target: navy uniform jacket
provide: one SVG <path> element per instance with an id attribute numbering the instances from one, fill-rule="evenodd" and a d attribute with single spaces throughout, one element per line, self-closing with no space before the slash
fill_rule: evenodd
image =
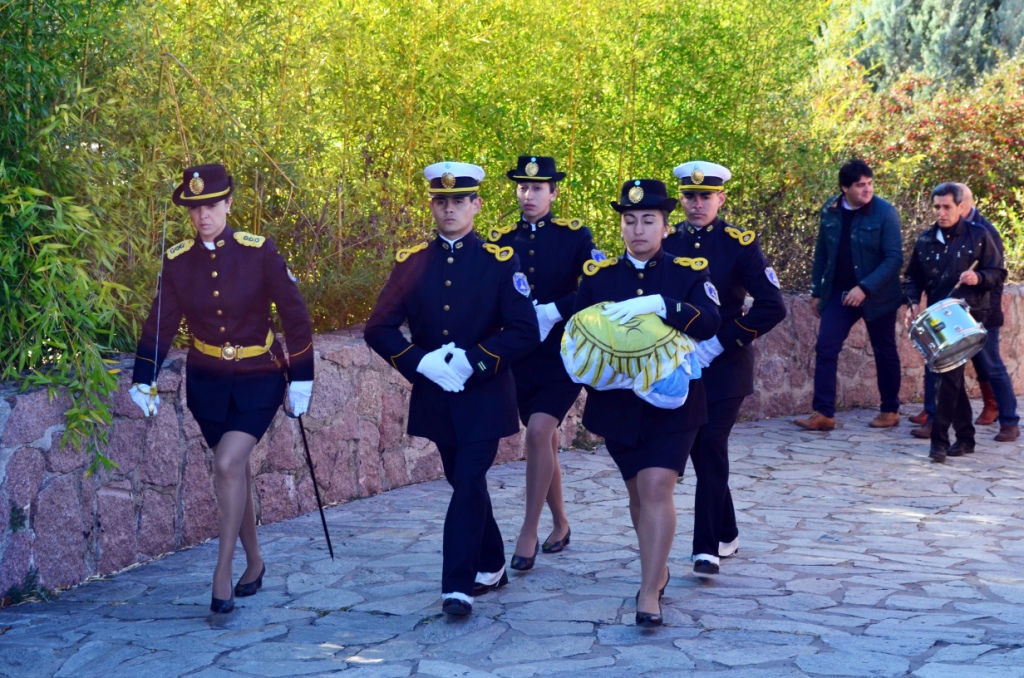
<path id="1" fill-rule="evenodd" d="M 314 369 L 311 326 L 308 312 L 297 285 L 272 240 L 226 228 L 215 242 L 215 250 L 207 250 L 198 237 L 175 245 L 167 251 L 163 265 L 162 299 L 155 298 L 137 347 L 133 383 L 151 384 L 177 333 L 183 315 L 194 337 L 210 345 L 263 346 L 272 327 L 271 302 L 276 305 L 290 352 L 288 370 L 293 381 L 312 381 Z M 241 411 L 280 406 L 283 399 L 284 381 L 281 377 L 284 361 L 282 348 L 276 338 L 268 353 L 234 362 L 204 355 L 191 346 L 187 358 L 186 394 L 189 407 L 198 418 L 224 422 L 232 396 Z M 160 309 L 159 353 L 154 363 L 158 305 Z"/>
<path id="2" fill-rule="evenodd" d="M 397 262 L 367 323 L 364 336 L 368 345 L 412 383 L 408 428 L 408 434 L 428 438 L 441 445 L 460 445 L 507 436 L 519 431 L 514 381 L 510 369 L 512 363 L 539 345 L 539 329 L 525 279 L 518 290 L 514 278 L 520 267 L 512 249 L 499 250 L 471 232 L 451 246 L 439 237 L 432 242 L 399 253 Z M 425 354 L 451 342 L 465 350 L 474 372 L 460 393 L 448 393 L 415 370 Z M 411 341 L 399 329 L 407 320 Z"/>
<path id="3" fill-rule="evenodd" d="M 611 265 L 600 268 L 592 275 L 584 275 L 576 298 L 575 312 L 600 302 L 609 301 L 615 302 L 646 295 L 660 294 L 664 298 L 667 316 L 663 321 L 698 341 L 711 338 L 719 328 L 720 318 L 718 307 L 709 296 L 705 286 L 710 280 L 707 270 L 695 271 L 688 265 L 680 265 L 662 249 L 639 270 L 624 255 Z M 587 398 L 583 424 L 590 431 L 621 444 L 635 446 L 644 430 L 671 433 L 696 429 L 707 422 L 707 409 L 704 387 L 701 380 L 692 380 L 686 402 L 678 409 L 662 409 L 646 403 L 629 390 L 619 389 L 600 391 L 587 387 Z"/>
<path id="4" fill-rule="evenodd" d="M 709 404 L 728 398 L 744 397 L 753 393 L 754 353 L 751 343 L 774 327 L 786 317 L 786 310 L 774 271 L 770 270 L 755 233 L 751 231 L 741 231 L 718 218 L 702 229 L 695 229 L 685 221 L 675 226 L 675 232 L 662 243 L 666 250 L 677 256 L 706 258 L 709 262 L 708 271 L 720 297 L 722 325 L 716 335 L 724 350 L 702 374 Z M 753 298 L 753 304 L 745 315 L 743 309 L 747 293 Z"/>
<path id="5" fill-rule="evenodd" d="M 553 327 L 545 340 L 536 351 L 514 363 L 513 369 L 518 387 L 527 389 L 530 385 L 558 380 L 568 380 L 560 355 L 560 348 L 565 322 L 572 314 L 578 284 L 584 262 L 595 257 L 596 250 L 590 230 L 576 220 L 555 220 L 550 213 L 537 220 L 535 231 L 531 230 L 530 223 L 520 219 L 515 226 L 499 227 L 491 230 L 489 239 L 499 245 L 512 247 L 519 258 L 523 273 L 527 276 L 533 298 L 541 304 L 554 303 L 563 319 Z"/>

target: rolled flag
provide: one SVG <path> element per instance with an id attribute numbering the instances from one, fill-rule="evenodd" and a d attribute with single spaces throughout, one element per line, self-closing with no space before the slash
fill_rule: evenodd
<path id="1" fill-rule="evenodd" d="M 685 404 L 690 380 L 700 378 L 701 369 L 694 355 L 695 341 L 685 334 L 666 324 L 655 314 L 640 314 L 622 326 L 601 313 L 610 302 L 602 302 L 582 310 L 570 318 L 566 325 L 561 344 L 561 358 L 572 381 L 600 390 L 629 389 L 646 402 L 663 409 L 675 409 Z"/>

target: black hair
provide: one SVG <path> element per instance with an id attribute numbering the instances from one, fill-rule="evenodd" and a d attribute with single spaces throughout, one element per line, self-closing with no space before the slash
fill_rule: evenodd
<path id="1" fill-rule="evenodd" d="M 854 158 L 842 165 L 839 171 L 839 184 L 841 188 L 848 188 L 858 181 L 863 177 L 873 178 L 873 170 L 862 160 Z"/>
<path id="2" fill-rule="evenodd" d="M 943 182 L 934 188 L 931 193 L 931 199 L 942 196 L 951 195 L 956 205 L 961 205 L 964 196 L 962 187 L 958 184 L 953 182 Z"/>

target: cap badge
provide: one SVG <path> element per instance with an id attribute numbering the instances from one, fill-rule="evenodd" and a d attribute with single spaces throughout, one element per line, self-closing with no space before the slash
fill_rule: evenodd
<path id="1" fill-rule="evenodd" d="M 441 178 L 441 182 L 444 187 L 449 189 L 455 187 L 456 183 L 456 177 L 450 172 L 445 172 Z"/>
<path id="2" fill-rule="evenodd" d="M 636 204 L 643 200 L 644 194 L 644 190 L 640 185 L 640 181 L 636 179 L 634 186 L 628 191 L 628 197 L 632 204 Z"/>
<path id="3" fill-rule="evenodd" d="M 539 170 L 539 166 L 536 162 L 531 160 L 525 167 L 525 174 L 530 177 L 536 176 Z"/>
<path id="4" fill-rule="evenodd" d="M 691 179 L 694 184 L 700 184 L 704 181 L 705 177 L 704 173 L 699 169 L 694 169 L 691 175 Z"/>
<path id="5" fill-rule="evenodd" d="M 192 178 L 189 183 L 189 190 L 195 195 L 199 195 L 203 193 L 205 187 L 205 183 L 198 173 L 200 172 L 194 172 Z"/>

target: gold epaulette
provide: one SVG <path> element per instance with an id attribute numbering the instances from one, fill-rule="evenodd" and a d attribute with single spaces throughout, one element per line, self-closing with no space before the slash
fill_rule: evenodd
<path id="1" fill-rule="evenodd" d="M 494 255 L 497 260 L 501 262 L 507 261 L 513 256 L 514 252 L 513 247 L 500 247 L 491 243 L 487 243 L 483 245 L 485 250 Z"/>
<path id="2" fill-rule="evenodd" d="M 585 262 L 583 266 L 583 271 L 585 275 L 592 276 L 596 274 L 601 269 L 616 265 L 620 260 L 617 258 L 607 258 L 600 261 L 594 259 L 590 259 Z"/>
<path id="3" fill-rule="evenodd" d="M 422 242 L 410 248 L 404 248 L 397 250 L 395 258 L 398 263 L 404 263 L 411 255 L 428 248 L 428 242 Z"/>
<path id="4" fill-rule="evenodd" d="M 166 253 L 168 260 L 172 260 L 178 256 L 188 251 L 194 244 L 195 240 L 194 239 L 190 239 L 172 246 Z"/>
<path id="5" fill-rule="evenodd" d="M 579 230 L 583 225 L 582 221 L 577 218 L 566 219 L 560 218 L 552 219 L 552 223 L 561 226 L 566 227 L 574 231 Z"/>
<path id="6" fill-rule="evenodd" d="M 724 231 L 735 239 L 739 241 L 741 245 L 746 246 L 751 244 L 756 237 L 756 233 L 750 230 L 742 231 L 731 226 L 727 226 Z"/>
<path id="7" fill-rule="evenodd" d="M 673 259 L 673 263 L 684 267 L 688 267 L 696 271 L 702 270 L 708 266 L 708 260 L 704 258 L 677 257 Z"/>
<path id="8" fill-rule="evenodd" d="M 510 225 L 492 227 L 488 233 L 488 239 L 496 243 L 502 236 L 516 230 L 517 226 L 516 224 L 508 224 Z"/>
<path id="9" fill-rule="evenodd" d="M 243 232 L 235 232 L 233 235 L 234 239 L 241 245 L 258 248 L 262 246 L 266 240 L 266 237 Z"/>

